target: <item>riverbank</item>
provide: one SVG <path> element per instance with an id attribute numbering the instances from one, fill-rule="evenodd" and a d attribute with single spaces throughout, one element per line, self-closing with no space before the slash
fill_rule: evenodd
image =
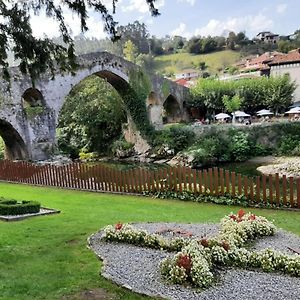
<path id="1" fill-rule="evenodd" d="M 259 161 L 267 165 L 264 165 L 260 166 L 256 169 L 263 174 L 273 174 L 278 173 L 281 178 L 284 174 L 288 177 L 300 177 L 300 157 L 263 157 L 259 158 L 256 158 L 251 160 L 252 162 L 257 161 L 261 160 Z"/>

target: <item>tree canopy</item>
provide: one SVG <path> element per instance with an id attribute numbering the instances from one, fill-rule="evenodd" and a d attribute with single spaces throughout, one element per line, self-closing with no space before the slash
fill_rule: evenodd
<path id="1" fill-rule="evenodd" d="M 23 74 L 29 74 L 33 81 L 42 73 L 49 69 L 53 73 L 57 64 L 62 71 L 67 70 L 72 70 L 76 66 L 74 45 L 70 30 L 66 25 L 64 15 L 66 11 L 70 11 L 79 17 L 82 33 L 88 31 L 87 21 L 90 11 L 101 16 L 104 22 L 104 28 L 112 40 L 118 40 L 120 37 L 117 32 L 116 27 L 118 23 L 113 18 L 118 0 L 111 0 L 113 11 L 110 13 L 104 0 L 78 0 L 74 1 L 68 0 L 61 0 L 59 4 L 54 0 L 38 0 L 16 1 L 4 0 L 0 2 L 0 13 L 1 17 L 0 24 L 0 66 L 2 70 L 4 78 L 8 80 L 10 77 L 8 60 L 8 52 L 12 51 L 15 59 L 20 61 L 19 68 Z M 37 15 L 45 11 L 47 16 L 57 21 L 64 45 L 57 44 L 47 37 L 43 38 L 37 38 L 33 34 L 30 22 L 30 18 L 33 14 Z M 155 0 L 145 0 L 153 17 L 159 14 L 155 6 Z"/>

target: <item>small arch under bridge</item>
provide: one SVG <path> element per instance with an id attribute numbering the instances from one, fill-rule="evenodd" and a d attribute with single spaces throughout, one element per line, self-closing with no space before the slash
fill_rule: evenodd
<path id="1" fill-rule="evenodd" d="M 124 99 L 128 92 L 135 88 L 131 86 L 130 75 L 134 72 L 142 72 L 139 66 L 107 52 L 98 52 L 79 56 L 77 60 L 78 68 L 75 74 L 56 72 L 54 79 L 50 73 L 43 74 L 35 83 L 34 88 L 29 77 L 21 74 L 17 67 L 11 68 L 10 92 L 8 89 L 8 84 L 5 80 L 0 81 L 0 135 L 6 144 L 6 157 L 12 159 L 20 159 L 43 160 L 50 157 L 56 147 L 56 128 L 59 114 L 66 97 L 74 86 L 87 77 L 94 74 L 107 80 L 119 93 Z M 149 122 L 156 128 L 160 128 L 163 123 L 163 117 L 166 112 L 164 106 L 165 102 L 175 104 L 170 109 L 171 116 L 169 118 L 176 116 L 176 121 L 188 120 L 188 114 L 185 107 L 185 102 L 189 96 L 188 89 L 164 78 L 156 75 L 147 74 L 151 84 L 151 90 L 145 102 L 145 109 L 148 113 Z"/>

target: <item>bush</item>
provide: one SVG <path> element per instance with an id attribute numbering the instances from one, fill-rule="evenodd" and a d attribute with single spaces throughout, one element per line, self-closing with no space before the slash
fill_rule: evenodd
<path id="1" fill-rule="evenodd" d="M 300 153 L 300 141 L 299 136 L 293 136 L 289 135 L 282 138 L 278 151 L 278 154 L 283 155 L 299 155 Z"/>
<path id="2" fill-rule="evenodd" d="M 232 134 L 230 146 L 233 160 L 238 161 L 245 161 L 250 155 L 250 146 L 248 138 L 250 136 L 246 133 L 242 132 L 236 132 Z"/>
<path id="3" fill-rule="evenodd" d="M 134 144 L 131 143 L 126 141 L 124 138 L 122 138 L 120 139 L 115 141 L 112 146 L 111 150 L 114 155 L 120 158 L 127 157 L 131 156 L 134 152 Z"/>
<path id="4" fill-rule="evenodd" d="M 40 211 L 40 203 L 33 201 L 25 201 L 19 202 L 16 200 L 7 199 L 1 198 L 0 201 L 0 215 L 20 215 L 32 213 L 36 213 Z"/>
<path id="5" fill-rule="evenodd" d="M 193 130 L 188 126 L 182 125 L 175 125 L 166 128 L 157 133 L 157 135 L 155 141 L 155 145 L 158 146 L 163 145 L 167 145 L 170 149 L 174 149 L 174 152 L 177 153 L 182 150 L 186 149 L 191 145 L 192 145 L 195 139 L 195 134 Z"/>

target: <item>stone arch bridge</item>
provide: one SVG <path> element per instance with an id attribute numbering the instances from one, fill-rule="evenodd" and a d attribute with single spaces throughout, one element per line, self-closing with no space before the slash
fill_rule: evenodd
<path id="1" fill-rule="evenodd" d="M 6 148 L 6 158 L 13 159 L 20 159 L 43 160 L 50 157 L 56 145 L 56 128 L 60 111 L 70 90 L 83 79 L 93 74 L 105 79 L 125 98 L 126 94 L 132 88 L 130 78 L 131 72 L 142 72 L 139 66 L 107 52 L 99 52 L 78 56 L 78 68 L 75 74 L 56 72 L 55 77 L 46 73 L 38 79 L 33 88 L 30 78 L 21 74 L 17 68 L 11 68 L 11 87 L 9 92 L 7 88 L 8 83 L 2 80 L 0 84 L 0 135 L 4 140 Z M 188 89 L 159 76 L 147 74 L 151 86 L 145 104 L 148 114 L 149 121 L 157 128 L 161 127 L 163 122 L 176 122 L 189 119 L 184 103 L 189 95 Z"/>

